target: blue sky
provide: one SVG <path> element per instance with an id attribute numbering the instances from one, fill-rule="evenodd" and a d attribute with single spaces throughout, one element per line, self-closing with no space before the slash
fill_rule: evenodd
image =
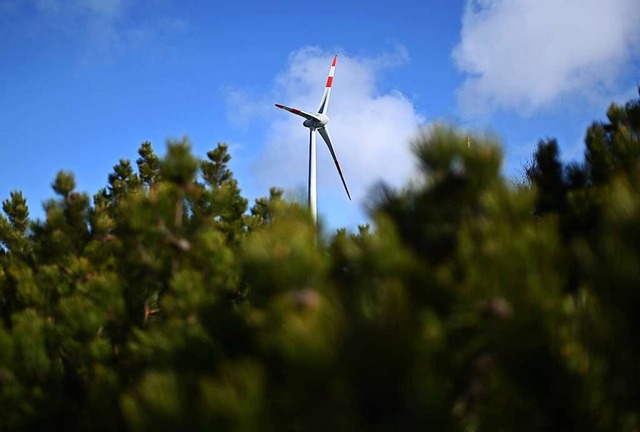
<path id="1" fill-rule="evenodd" d="M 24 191 L 34 216 L 42 217 L 41 202 L 53 196 L 49 185 L 60 168 L 75 172 L 79 189 L 92 194 L 106 184 L 107 175 L 120 158 L 134 159 L 141 141 L 151 140 L 158 154 L 164 154 L 166 138 L 188 136 L 200 158 L 220 140 L 229 143 L 233 157 L 232 166 L 245 196 L 251 199 L 266 195 L 271 185 L 285 187 L 293 197 L 305 196 L 308 133 L 298 118 L 272 106 L 277 102 L 311 111 L 316 108 L 333 55 L 339 55 L 329 113 L 333 142 L 355 201 L 348 202 L 326 149 L 318 146 L 319 214 L 331 228 L 367 222 L 363 207 L 372 185 L 381 180 L 396 186 L 404 185 L 414 170 L 409 144 L 419 128 L 444 120 L 470 129 L 493 132 L 501 138 L 505 149 L 504 175 L 517 178 L 540 138 L 558 137 L 564 159 L 581 158 L 583 133 L 592 120 L 602 118 L 610 101 L 624 102 L 635 96 L 640 73 L 640 3 L 636 0 L 474 0 L 306 3 L 283 1 L 204 2 L 192 0 L 0 0 L 0 199 L 7 198 L 11 189 Z"/>

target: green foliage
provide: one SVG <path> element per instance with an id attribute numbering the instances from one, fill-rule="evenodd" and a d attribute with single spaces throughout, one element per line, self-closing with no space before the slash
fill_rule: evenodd
<path id="1" fill-rule="evenodd" d="M 138 151 L 139 157 L 136 162 L 138 167 L 139 177 L 142 182 L 145 186 L 150 187 L 156 183 L 159 179 L 159 160 L 153 151 L 152 146 L 150 142 L 144 142 Z"/>
<path id="2" fill-rule="evenodd" d="M 561 212 L 565 210 L 567 195 L 567 187 L 565 177 L 564 166 L 560 161 L 558 144 L 555 139 L 539 141 L 537 150 L 534 156 L 534 162 L 532 166 L 527 169 L 527 176 L 538 187 L 538 202 L 536 211 L 540 214 L 557 212 Z M 575 172 L 570 175 L 577 176 Z"/>
<path id="3" fill-rule="evenodd" d="M 137 170 L 123 158 L 107 177 L 107 186 L 90 199 L 77 191 L 73 174 L 60 172 L 52 184 L 56 196 L 44 204 L 45 219 L 31 222 L 25 198 L 15 191 L 3 202 L 0 229 L 0 431 L 36 430 L 159 431 L 232 430 L 236 431 L 415 430 L 469 431 L 520 430 L 634 431 L 640 429 L 640 352 L 635 341 L 640 325 L 636 310 L 640 302 L 640 202 L 639 171 L 640 100 L 610 107 L 607 123 L 596 123 L 588 128 L 584 163 L 562 164 L 555 139 L 542 140 L 527 172 L 530 185 L 515 188 L 500 175 L 501 149 L 495 137 L 473 136 L 469 147 L 465 134 L 441 125 L 423 133 L 414 144 L 421 176 L 401 191 L 382 186 L 371 210 L 373 226 L 360 226 L 356 234 L 339 229 L 332 237 L 319 236 L 307 210 L 283 199 L 283 191 L 275 188 L 249 208 L 232 173 L 227 145 L 219 144 L 202 161 L 192 156 L 188 140 L 169 141 L 166 155 L 159 159 L 147 141 L 138 149 Z"/>
<path id="4" fill-rule="evenodd" d="M 11 191 L 10 198 L 3 201 L 2 208 L 7 218 L 0 214 L 0 249 L 5 248 L 10 251 L 17 254 L 24 252 L 27 242 L 26 236 L 29 223 L 29 213 L 25 198 L 20 191 Z"/>
<path id="5" fill-rule="evenodd" d="M 184 138 L 179 141 L 169 141 L 167 147 L 167 157 L 160 162 L 160 175 L 169 182 L 179 185 L 184 185 L 194 181 L 198 166 L 198 162 L 196 158 L 191 155 L 188 139 Z"/>

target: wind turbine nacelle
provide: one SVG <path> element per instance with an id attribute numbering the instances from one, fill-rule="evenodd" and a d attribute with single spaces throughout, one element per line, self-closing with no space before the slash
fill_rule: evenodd
<path id="1" fill-rule="evenodd" d="M 303 126 L 310 128 L 316 129 L 320 128 L 324 126 L 328 123 L 329 119 L 325 114 L 320 114 L 320 113 L 315 115 L 316 118 L 312 119 L 308 119 L 303 122 Z"/>

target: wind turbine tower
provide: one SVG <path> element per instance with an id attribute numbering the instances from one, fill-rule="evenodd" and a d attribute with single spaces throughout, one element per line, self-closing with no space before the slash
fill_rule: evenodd
<path id="1" fill-rule="evenodd" d="M 348 189 L 332 144 L 327 126 L 329 119 L 327 114 L 333 80 L 337 59 L 337 54 L 333 60 L 322 97 L 316 113 L 311 113 L 292 108 L 279 104 L 275 104 L 276 107 L 283 109 L 304 118 L 303 126 L 309 129 L 309 165 L 308 188 L 308 205 L 314 221 L 317 222 L 317 191 L 316 146 L 316 130 L 320 134 L 327 146 L 330 152 L 345 189 L 347 195 L 350 201 L 351 197 Z"/>

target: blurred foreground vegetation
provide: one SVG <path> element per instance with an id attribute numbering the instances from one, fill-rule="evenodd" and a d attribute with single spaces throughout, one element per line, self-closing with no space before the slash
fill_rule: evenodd
<path id="1" fill-rule="evenodd" d="M 422 179 L 402 191 L 381 188 L 372 210 L 375 228 L 363 227 L 355 234 L 340 230 L 332 238 L 316 241 L 315 229 L 305 209 L 285 201 L 277 188 L 249 208 L 230 169 L 226 145 L 220 145 L 199 162 L 185 141 L 170 142 L 166 156 L 160 161 L 147 142 L 140 147 L 136 168 L 123 159 L 108 177 L 108 186 L 92 197 L 76 191 L 72 173 L 60 172 L 52 184 L 56 196 L 45 204 L 45 220 L 30 221 L 25 198 L 17 191 L 3 202 L 0 224 L 0 430 L 130 431 L 413 431 L 640 431 L 640 138 L 640 99 L 623 106 L 611 105 L 606 120 L 587 128 L 583 163 L 562 164 L 555 140 L 542 140 L 526 170 L 527 180 L 516 186 L 500 175 L 501 148 L 492 138 L 472 137 L 468 147 L 465 134 L 442 126 L 425 133 L 414 143 Z"/>

